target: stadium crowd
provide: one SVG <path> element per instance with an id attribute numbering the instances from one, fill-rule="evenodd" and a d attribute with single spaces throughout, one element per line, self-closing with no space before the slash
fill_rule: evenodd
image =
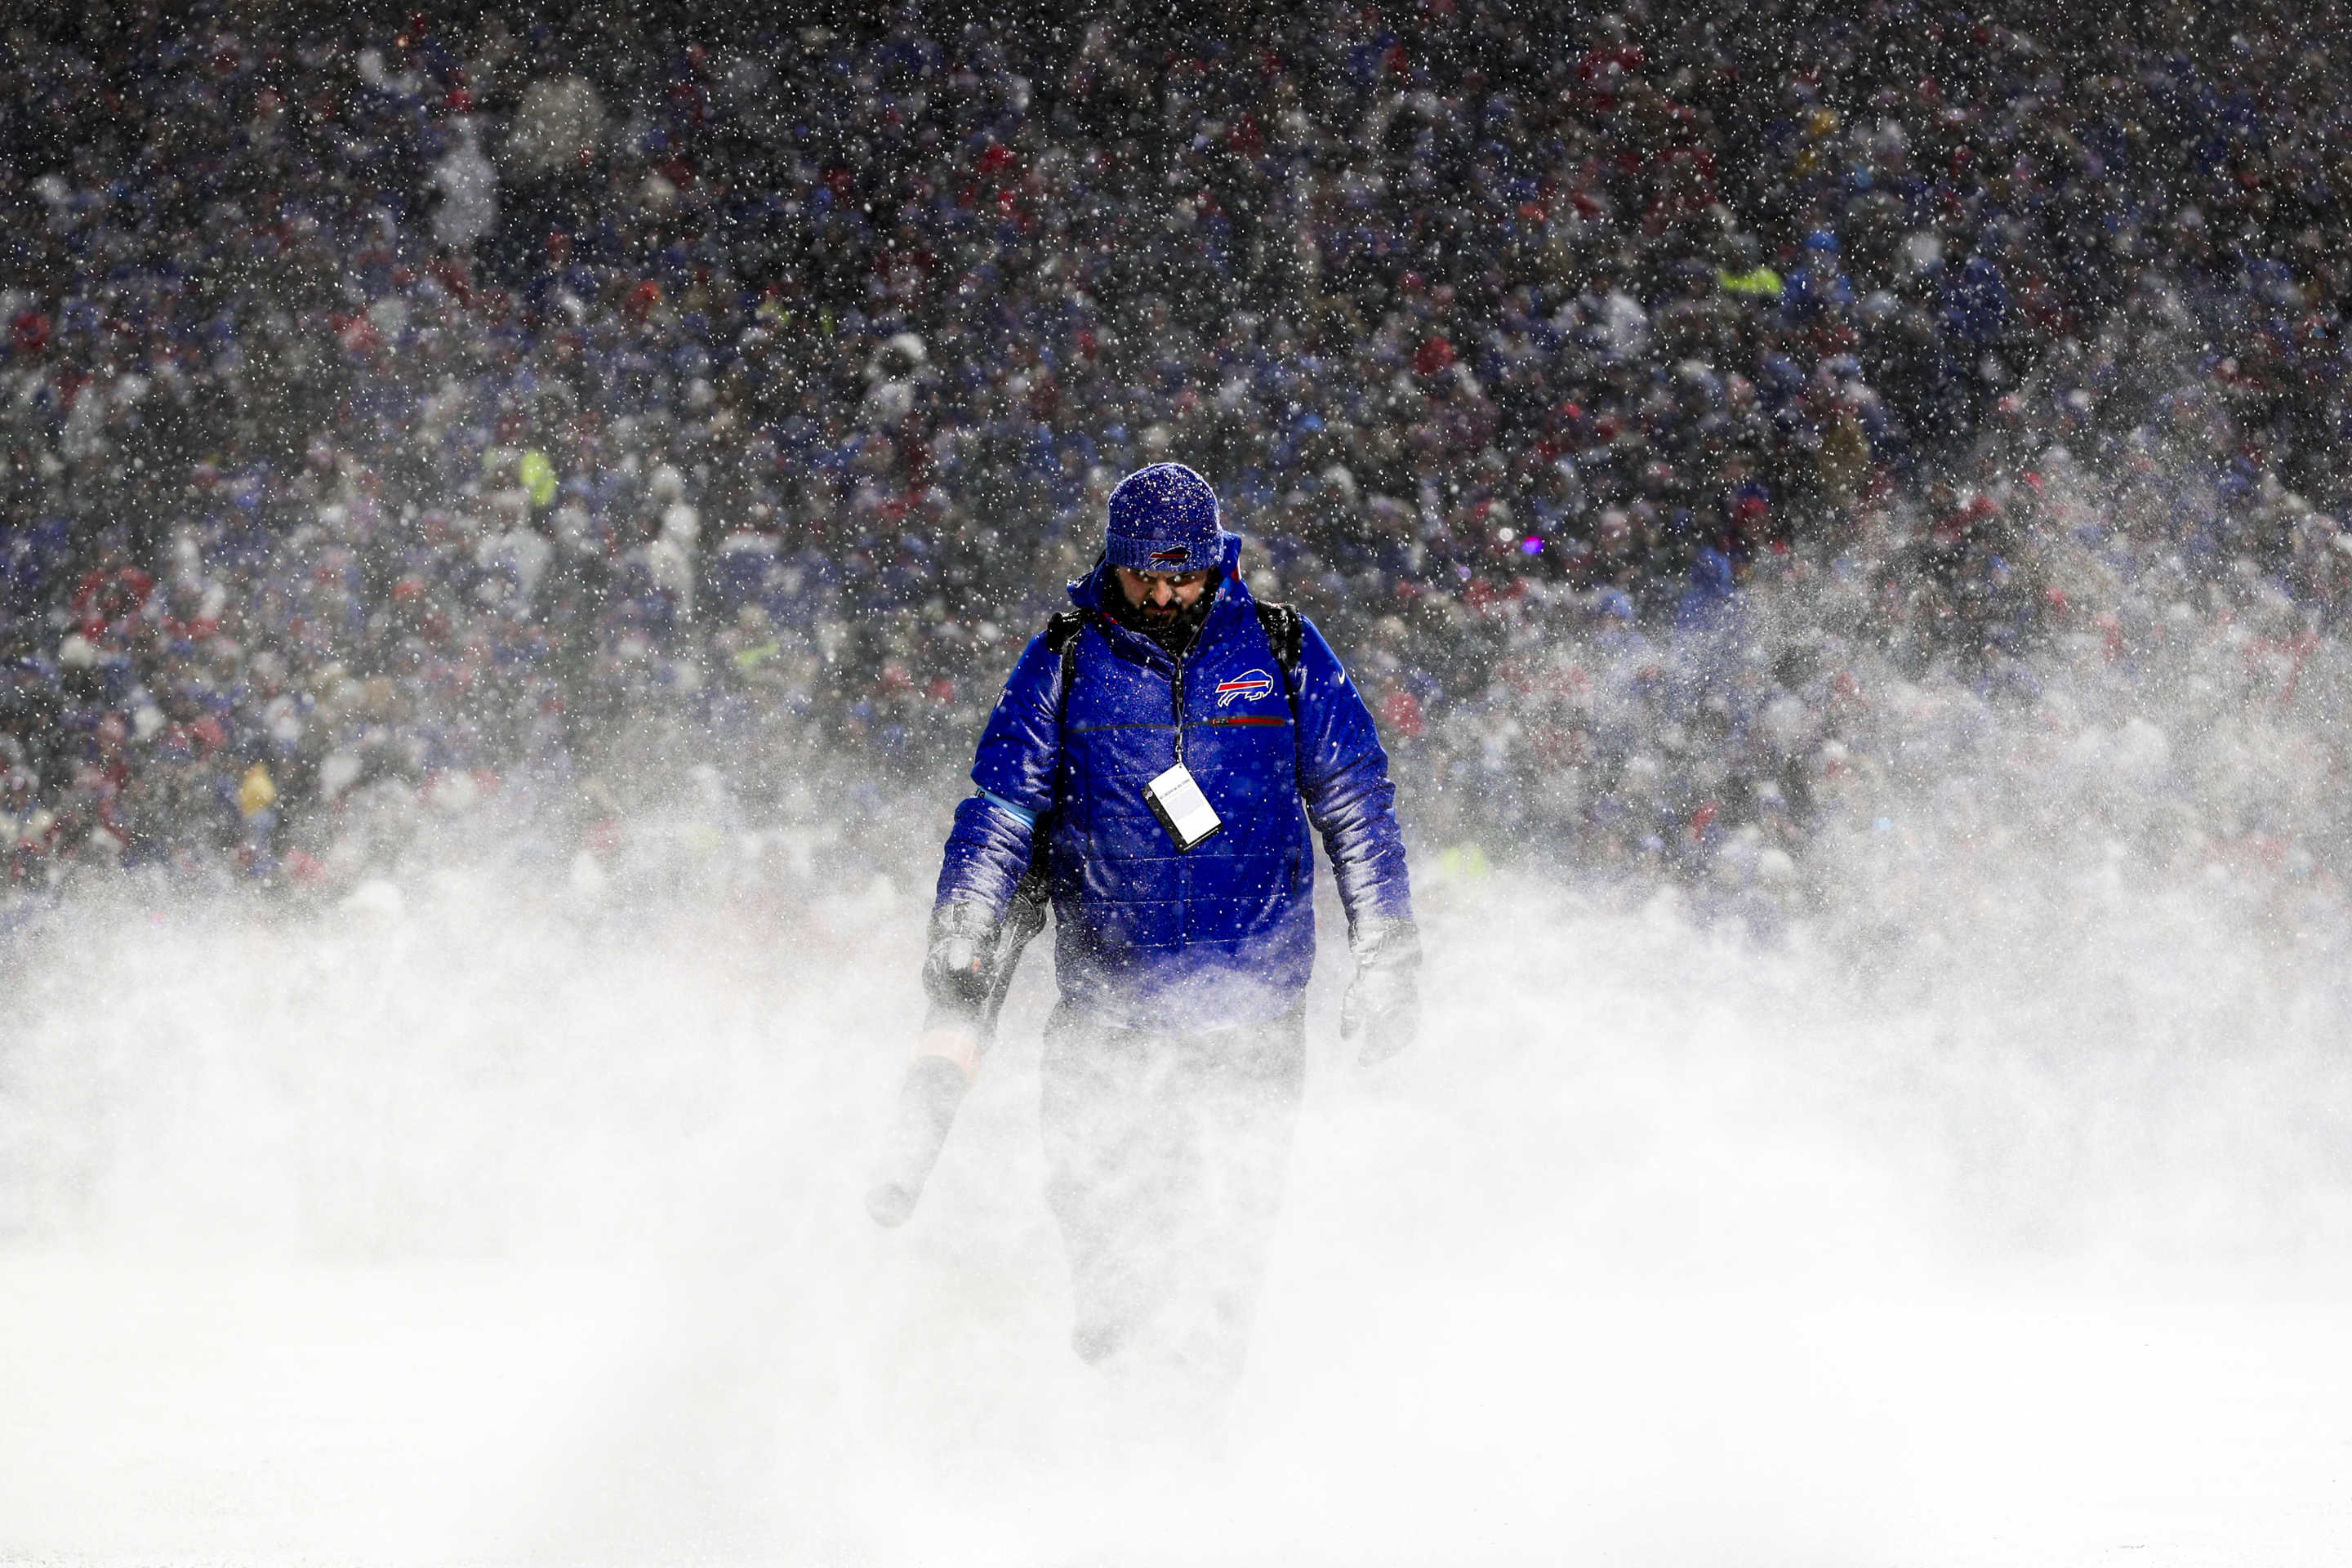
<path id="1" fill-rule="evenodd" d="M 2335 702 L 2352 589 L 2344 300 L 2352 279 L 2351 61 L 2326 30 L 2247 5 L 2221 19 L 2024 7 L 2008 24 L 1927 5 L 1625 6 L 1610 15 L 1464 0 L 987 23 L 908 5 L 839 28 L 673 19 L 662 7 L 380 24 L 270 5 L 97 8 L 0 42 L 0 825 L 8 881 L 42 889 L 78 864 L 340 887 L 392 852 L 377 823 L 551 781 L 594 803 L 627 758 L 707 758 L 753 816 L 804 803 L 812 776 L 871 792 L 959 765 L 1018 647 L 1085 569 L 1122 473 L 1162 457 L 1216 483 L 1261 591 L 1323 625 L 1366 688 L 1407 781 L 1409 827 L 1456 869 L 1507 853 L 1580 872 L 1667 875 L 1728 898 L 1800 899 L 1819 846 L 1840 834 L 1898 835 L 1906 798 L 1948 814 L 1957 779 L 2117 757 L 2160 803 L 2134 810 L 2150 853 L 2218 857 L 2333 895 L 2342 748 L 2320 739 L 2252 782 L 2237 752 L 2140 716 L 2158 689 L 2189 690 L 2212 728 Z M 570 829 L 593 848 L 624 830 L 592 804 Z"/>

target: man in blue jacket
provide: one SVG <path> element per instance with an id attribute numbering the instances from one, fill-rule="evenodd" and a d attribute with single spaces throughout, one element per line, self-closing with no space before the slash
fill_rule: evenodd
<path id="1" fill-rule="evenodd" d="M 1315 959 L 1311 824 L 1331 860 L 1356 961 L 1341 1027 L 1369 1062 L 1403 1049 L 1417 1030 L 1419 946 L 1385 755 L 1367 708 L 1319 633 L 1295 612 L 1255 602 L 1237 573 L 1240 539 L 1223 529 L 1211 487 L 1188 467 L 1162 462 L 1131 474 L 1111 494 L 1105 556 L 1019 660 L 978 747 L 974 795 L 959 805 L 939 885 L 924 980 L 935 1004 L 969 1005 L 983 994 L 1008 911 L 1034 860 L 1051 891 L 1060 1003 L 1048 1025 L 1042 1068 L 1048 1195 L 1072 1259 L 1077 1353 L 1093 1363 L 1160 1369 L 1220 1384 L 1238 1376 L 1304 1079 L 1303 995 Z"/>

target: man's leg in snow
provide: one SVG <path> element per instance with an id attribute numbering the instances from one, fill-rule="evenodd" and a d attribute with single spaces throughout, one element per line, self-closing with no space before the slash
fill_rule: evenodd
<path id="1" fill-rule="evenodd" d="M 1223 1387 L 1239 1376 L 1276 1218 L 1304 1079 L 1303 1015 L 1298 1010 L 1262 1026 L 1181 1038 L 1091 1026 L 1063 1009 L 1049 1023 L 1041 1075 L 1048 1197 L 1070 1256 L 1075 1301 L 1074 1349 L 1088 1363 L 1153 1370 Z"/>

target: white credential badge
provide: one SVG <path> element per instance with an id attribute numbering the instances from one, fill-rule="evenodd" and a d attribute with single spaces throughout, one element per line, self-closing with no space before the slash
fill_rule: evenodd
<path id="1" fill-rule="evenodd" d="M 1180 763 L 1145 784 L 1143 794 L 1180 850 L 1188 850 L 1219 830 L 1223 824 L 1189 769 Z"/>

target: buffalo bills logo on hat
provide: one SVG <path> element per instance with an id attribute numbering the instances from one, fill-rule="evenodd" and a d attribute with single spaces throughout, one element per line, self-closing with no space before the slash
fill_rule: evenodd
<path id="1" fill-rule="evenodd" d="M 1191 552 L 1185 548 L 1160 549 L 1151 552 L 1150 559 L 1155 564 L 1178 564 L 1187 560 Z"/>
<path id="2" fill-rule="evenodd" d="M 1238 677 L 1222 682 L 1216 687 L 1217 705 L 1222 708 L 1229 705 L 1235 700 L 1255 700 L 1267 696 L 1274 689 L 1273 679 L 1264 670 L 1253 669 Z"/>

